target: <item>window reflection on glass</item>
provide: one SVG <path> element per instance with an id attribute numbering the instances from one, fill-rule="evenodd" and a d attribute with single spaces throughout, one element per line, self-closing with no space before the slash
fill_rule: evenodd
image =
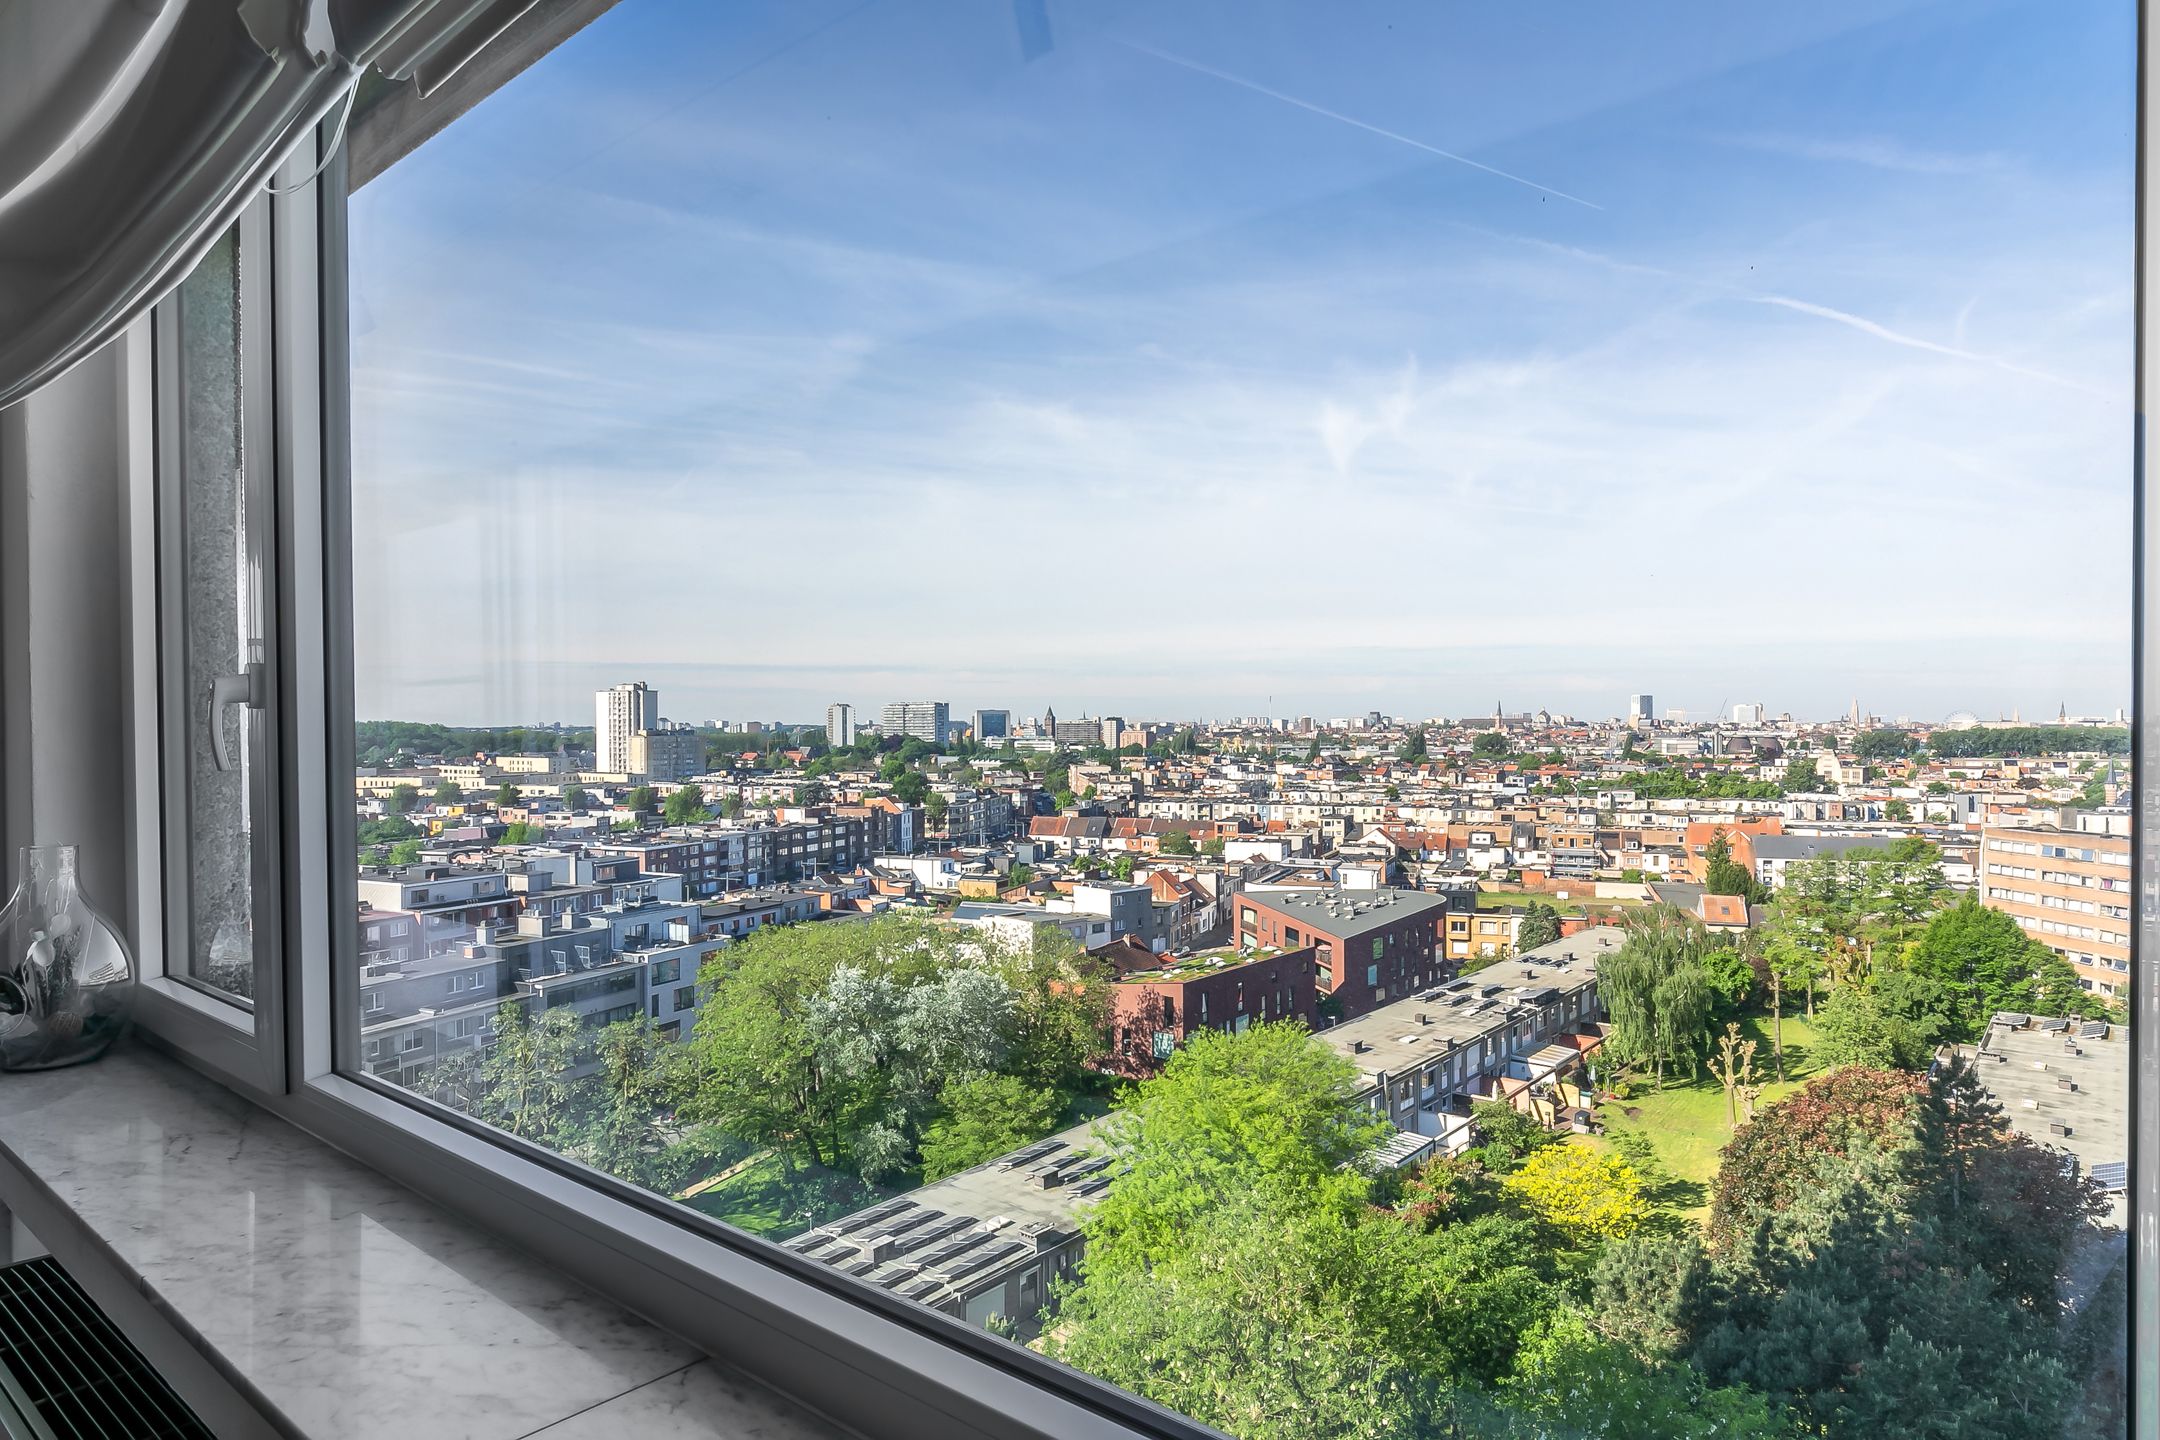
<path id="1" fill-rule="evenodd" d="M 1514 7 L 693 5 L 625 4 L 350 198 L 361 1001 L 367 1070 L 860 1281 L 983 1327 L 1240 1436 L 1896 1434 L 2106 1435 L 2123 1429 L 2129 830 L 2130 7 L 1859 5 L 1551 13 Z"/>
<path id="2" fill-rule="evenodd" d="M 179 472 L 167 479 L 169 513 L 177 515 L 179 584 L 172 598 L 178 613 L 182 675 L 167 719 L 184 737 L 175 769 L 182 794 L 177 847 L 186 858 L 179 908 L 184 911 L 185 977 L 234 1000 L 252 997 L 255 974 L 255 843 L 262 785 L 260 762 L 263 648 L 261 574 L 263 478 L 255 474 L 246 448 L 242 393 L 248 306 L 244 303 L 239 233 L 223 237 L 182 284 L 169 314 L 176 324 Z"/>

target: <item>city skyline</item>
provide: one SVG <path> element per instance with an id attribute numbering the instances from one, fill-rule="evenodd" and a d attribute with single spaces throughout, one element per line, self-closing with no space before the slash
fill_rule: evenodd
<path id="1" fill-rule="evenodd" d="M 709 729 L 716 717 L 731 725 L 748 723 L 828 729 L 835 710 L 845 710 L 851 731 L 884 731 L 887 708 L 935 703 L 950 712 L 953 728 L 969 725 L 981 711 L 1006 714 L 1014 727 L 1039 723 L 1047 713 L 1057 712 L 1061 721 L 1116 717 L 1132 724 L 1201 724 L 1233 726 L 1252 718 L 1288 722 L 1307 717 L 1322 725 L 1344 720 L 1354 725 L 1375 712 L 1394 725 L 1481 720 L 1495 713 L 1491 707 L 1425 713 L 1360 705 L 1323 710 L 1224 710 L 1183 714 L 1149 713 L 1130 706 L 1074 707 L 1059 713 L 1055 699 L 1036 709 L 1020 705 L 978 705 L 939 701 L 827 702 L 816 715 L 687 710 L 660 714 L 661 722 Z M 1929 717 L 1870 704 L 1859 696 L 1832 714 L 1802 713 L 1755 701 L 1731 701 L 1713 708 L 1659 705 L 1655 721 L 1691 725 L 1740 725 L 1734 707 L 1762 705 L 1762 724 L 1782 723 L 1782 715 L 1799 725 L 1824 726 L 1846 721 L 1857 704 L 1860 715 L 1888 725 L 1937 726 L 1966 715 L 1981 723 L 2055 724 L 2064 712 L 2072 724 L 2087 721 L 2113 726 L 2127 723 L 2127 705 L 2084 710 L 2059 700 L 2055 708 L 2029 712 L 2021 706 L 1993 714 L 1967 710 Z M 418 715 L 360 716 L 360 721 L 450 725 L 465 728 L 551 727 L 561 729 L 583 729 L 583 722 L 557 717 L 500 718 L 471 722 L 444 720 Z M 1576 710 L 1541 703 L 1524 706 L 1501 699 L 1501 711 L 1510 718 L 1546 713 L 1585 725 L 1627 721 L 1630 695 L 1612 711 Z M 599 698 L 616 689 L 644 682 L 622 682 L 593 692 Z M 860 718 L 875 713 L 879 720 Z"/>
<path id="2" fill-rule="evenodd" d="M 2130 206 L 2126 14 L 2102 7 L 1823 4 L 1803 14 L 1583 14 L 1561 35 L 1527 11 L 1291 12 L 1262 27 L 1215 8 L 1061 11 L 1050 51 L 1023 57 L 1005 14 L 814 6 L 622 6 L 352 199 L 357 677 L 361 714 L 556 714 L 625 666 L 701 711 L 814 715 L 833 695 L 899 696 L 949 681 L 955 706 L 1050 694 L 1155 713 L 1349 710 L 1384 692 L 1406 711 L 1476 711 L 1496 689 L 1575 711 L 1651 676 L 1687 709 L 1750 697 L 1796 713 L 1842 711 L 1856 689 L 1912 714 L 2114 708 L 2129 691 Z"/>

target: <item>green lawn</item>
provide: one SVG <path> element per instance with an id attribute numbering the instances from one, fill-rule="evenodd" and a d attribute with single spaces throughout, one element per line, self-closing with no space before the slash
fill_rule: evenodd
<path id="1" fill-rule="evenodd" d="M 1694 1217 L 1708 1210 L 1710 1181 L 1715 1177 L 1721 1149 L 1731 1137 L 1724 1091 L 1705 1067 L 1693 1080 L 1669 1076 L 1662 1092 L 1646 1081 L 1639 1082 L 1629 1100 L 1602 1102 L 1597 1111 L 1607 1133 L 1585 1142 L 1620 1153 L 1643 1171 L 1656 1203 Z M 1773 1077 L 1769 1018 L 1753 1017 L 1741 1022 L 1742 1036 L 1759 1041 L 1755 1067 L 1764 1087 L 1757 1108 L 1783 1097 L 1815 1074 L 1808 1056 L 1815 1036 L 1805 1019 L 1787 1016 L 1783 1023 L 1786 1082 L 1780 1085 Z"/>
<path id="2" fill-rule="evenodd" d="M 784 1240 L 830 1218 L 849 1213 L 899 1191 L 881 1188 L 867 1194 L 854 1179 L 811 1167 L 798 1167 L 791 1178 L 777 1156 L 767 1156 L 718 1185 L 681 1203 L 733 1226 L 769 1239 Z"/>

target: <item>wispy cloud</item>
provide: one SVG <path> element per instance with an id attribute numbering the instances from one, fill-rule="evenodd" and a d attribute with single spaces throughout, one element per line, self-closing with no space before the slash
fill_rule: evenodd
<path id="1" fill-rule="evenodd" d="M 1391 388 L 1369 406 L 1346 405 L 1331 399 L 1323 402 L 1316 424 L 1320 437 L 1338 476 L 1347 477 L 1359 451 L 1375 436 L 1386 435 L 1400 436 L 1415 407 L 1417 396 L 1418 368 L 1415 354 L 1409 356 Z"/>
<path id="2" fill-rule="evenodd" d="M 1126 48 L 1254 92 L 1304 110 L 1531 189 L 1596 211 L 1604 208 L 1594 202 L 1396 132 L 1356 118 L 1191 59 L 1134 42 L 1119 41 Z"/>
<path id="3" fill-rule="evenodd" d="M 2000 171 L 2009 167 L 2008 157 L 1992 152 L 1961 153 L 1925 150 L 1878 137 L 1825 138 L 1772 134 L 1719 136 L 1724 143 L 1743 148 L 1814 161 L 1857 165 L 1890 172 L 1919 175 L 1966 176 Z"/>

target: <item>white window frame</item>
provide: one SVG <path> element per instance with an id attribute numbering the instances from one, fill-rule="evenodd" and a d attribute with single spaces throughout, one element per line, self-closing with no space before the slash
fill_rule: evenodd
<path id="1" fill-rule="evenodd" d="M 344 211 L 346 157 L 341 149 L 313 181 L 314 148 L 303 146 L 250 216 L 267 240 L 243 274 L 271 359 L 246 373 L 243 409 L 268 416 L 270 441 L 254 453 L 274 460 L 276 585 L 271 602 L 275 782 L 277 929 L 250 1013 L 164 975 L 164 946 L 153 923 L 139 927 L 146 968 L 138 1024 L 150 1041 L 323 1140 L 741 1370 L 865 1433 L 919 1440 L 1203 1440 L 1215 1431 L 952 1317 L 879 1290 L 379 1081 L 364 1071 L 350 784 L 352 768 L 349 507 Z M 133 914 L 162 915 L 165 875 L 157 689 L 160 603 L 154 586 L 135 586 L 130 598 Z M 156 555 L 160 534 L 153 503 L 157 417 L 149 325 L 126 336 L 130 546 L 137 559 Z"/>

